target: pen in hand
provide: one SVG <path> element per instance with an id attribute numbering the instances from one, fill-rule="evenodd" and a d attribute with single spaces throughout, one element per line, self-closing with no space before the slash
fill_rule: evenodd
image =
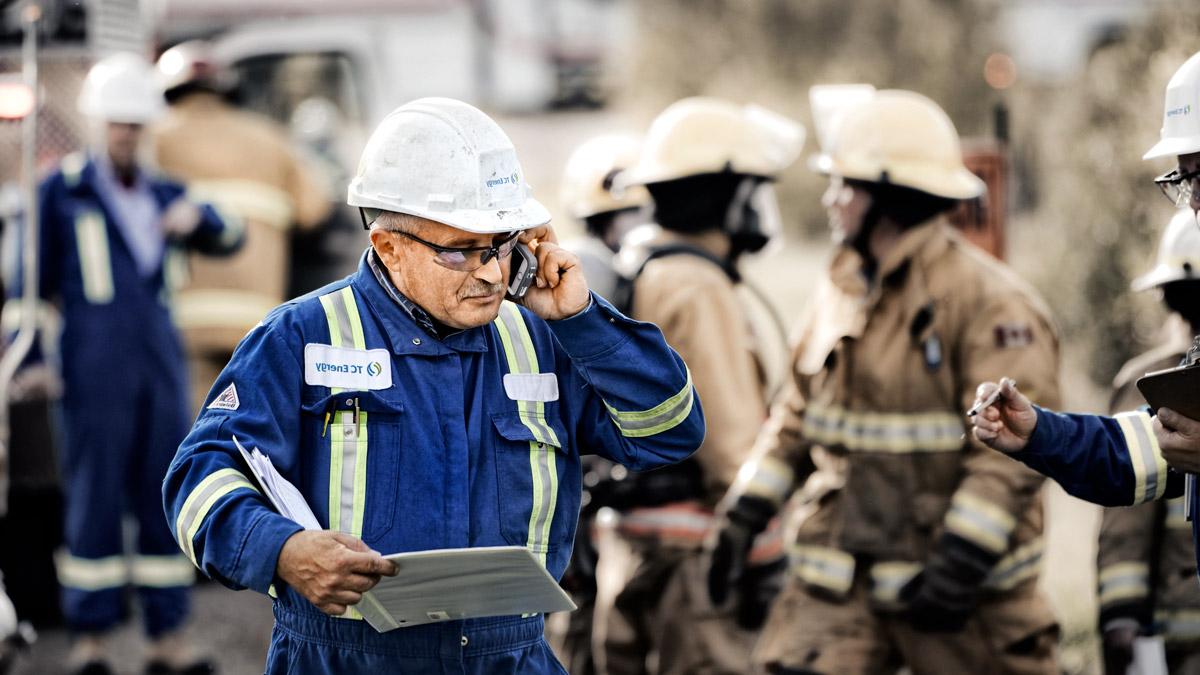
<path id="1" fill-rule="evenodd" d="M 987 398 L 975 404 L 966 414 L 969 417 L 973 417 L 986 408 L 992 405 L 1002 397 L 1002 392 L 1006 382 L 1010 383 L 1014 387 L 1016 382 L 1006 377 L 1001 379 L 997 386 Z"/>

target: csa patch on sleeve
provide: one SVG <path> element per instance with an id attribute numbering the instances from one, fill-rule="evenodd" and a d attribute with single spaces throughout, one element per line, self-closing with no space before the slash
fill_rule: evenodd
<path id="1" fill-rule="evenodd" d="M 994 331 L 995 347 L 1000 348 L 1021 348 L 1033 344 L 1033 331 L 1030 325 L 1022 323 L 1006 323 L 995 326 Z"/>
<path id="2" fill-rule="evenodd" d="M 228 387 L 217 396 L 206 408 L 210 410 L 237 410 L 240 406 L 240 402 L 235 384 L 231 383 Z"/>
<path id="3" fill-rule="evenodd" d="M 391 360 L 389 351 L 385 349 L 375 349 L 369 350 L 335 347 L 323 344 L 310 343 L 305 345 L 304 375 L 306 384 L 333 387 L 352 390 L 379 390 L 391 388 L 392 384 Z"/>

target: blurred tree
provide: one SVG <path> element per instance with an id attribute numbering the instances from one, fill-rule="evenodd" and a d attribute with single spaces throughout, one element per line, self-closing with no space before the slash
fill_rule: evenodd
<path id="1" fill-rule="evenodd" d="M 1123 362 L 1159 338 L 1162 312 L 1154 293 L 1132 294 L 1129 281 L 1152 266 L 1159 236 L 1174 211 L 1151 180 L 1174 165 L 1171 160 L 1141 161 L 1142 154 L 1158 139 L 1165 86 L 1172 73 L 1200 46 L 1200 6 L 1174 5 L 1119 33 L 1109 34 L 1096 48 L 1079 76 L 1052 90 L 1026 89 L 1014 91 L 1013 106 L 1017 129 L 1016 145 L 1032 158 L 1024 182 L 1036 184 L 1037 203 L 1027 219 L 1031 224 L 1011 253 L 1018 267 L 1042 290 L 1055 309 L 1068 340 L 1084 348 L 1091 378 L 1098 384 L 1107 384 Z"/>

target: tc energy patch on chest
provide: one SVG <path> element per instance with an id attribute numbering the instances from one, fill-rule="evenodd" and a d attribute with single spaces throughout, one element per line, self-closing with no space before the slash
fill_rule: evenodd
<path id="1" fill-rule="evenodd" d="M 387 349 L 364 350 L 335 347 L 323 344 L 311 343 L 305 345 L 304 355 L 305 359 L 304 370 L 306 384 L 357 390 L 381 390 L 391 388 L 392 382 L 390 355 Z"/>

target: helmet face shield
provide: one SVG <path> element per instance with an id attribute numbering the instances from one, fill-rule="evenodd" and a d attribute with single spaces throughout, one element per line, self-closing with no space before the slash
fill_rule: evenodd
<path id="1" fill-rule="evenodd" d="M 730 238 L 735 253 L 757 253 L 766 248 L 769 243 L 778 240 L 778 236 L 782 229 L 782 221 L 773 184 L 759 177 L 747 177 L 739 187 L 726 218 L 726 231 Z"/>

